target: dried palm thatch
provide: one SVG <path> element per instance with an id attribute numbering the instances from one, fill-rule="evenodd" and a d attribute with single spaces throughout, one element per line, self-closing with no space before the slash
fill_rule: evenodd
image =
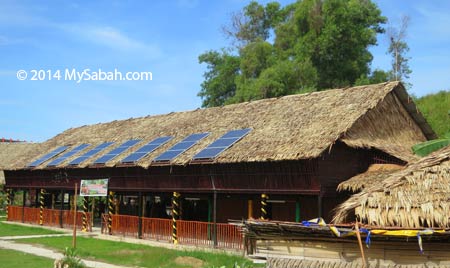
<path id="1" fill-rule="evenodd" d="M 115 141 L 112 149 L 128 139 L 141 139 L 143 141 L 105 164 L 110 167 L 115 165 L 128 154 L 154 138 L 169 135 L 175 137 L 171 141 L 139 161 L 135 164 L 145 168 L 149 167 L 153 159 L 164 151 L 190 134 L 209 131 L 211 134 L 173 161 L 172 165 L 184 165 L 189 164 L 193 156 L 226 132 L 233 129 L 252 128 L 251 132 L 243 139 L 217 157 L 214 161 L 220 163 L 293 160 L 313 158 L 318 157 L 340 139 L 354 147 L 375 147 L 408 162 L 415 157 L 409 149 L 409 144 L 421 142 L 429 138 L 433 138 L 434 134 L 413 105 L 400 99 L 406 94 L 402 85 L 397 82 L 380 84 L 281 97 L 218 107 L 117 121 L 69 129 L 42 144 L 41 154 L 29 154 L 28 158 L 15 162 L 15 168 L 22 168 L 30 162 L 61 145 L 77 145 L 88 142 L 92 146 L 68 159 L 57 167 L 66 167 L 67 163 L 94 146 L 106 141 Z M 91 165 L 98 156 L 94 156 L 79 166 L 84 167 Z M 380 132 L 372 142 L 374 135 L 365 131 L 365 123 L 367 128 Z M 386 120 L 384 112 L 395 118 Z M 45 163 L 37 168 L 46 168 Z"/>
<path id="2" fill-rule="evenodd" d="M 320 268 L 357 268 L 362 267 L 361 261 L 359 260 L 351 262 L 344 262 L 339 260 L 309 259 L 278 258 L 268 258 L 266 266 L 268 268 L 301 268 L 305 267 Z M 398 263 L 384 264 L 382 265 L 376 262 L 371 262 L 366 265 L 367 268 L 426 268 L 435 267 L 446 268 L 450 268 L 450 265 L 443 265 L 441 264 L 437 265 L 432 263 L 412 264 L 396 264 Z"/>
<path id="3" fill-rule="evenodd" d="M 433 227 L 446 228 L 450 228 L 450 146 L 410 164 L 406 168 L 390 175 L 380 183 L 374 185 L 365 189 L 360 193 L 354 195 L 336 209 L 336 213 L 333 222 L 338 223 L 345 222 L 348 214 L 354 211 L 361 219 L 365 223 L 384 227 L 393 226 L 408 228 Z"/>
<path id="4" fill-rule="evenodd" d="M 15 163 L 19 162 L 28 161 L 29 158 L 38 154 L 41 153 L 42 150 L 39 143 L 26 143 L 18 142 L 8 143 L 2 142 L 0 145 L 0 170 L 13 169 L 16 165 Z"/>
<path id="5" fill-rule="evenodd" d="M 367 171 L 351 178 L 339 184 L 336 191 L 346 191 L 357 192 L 363 189 L 374 185 L 380 183 L 395 172 L 404 167 L 399 165 L 393 164 L 374 164 L 369 167 Z"/>

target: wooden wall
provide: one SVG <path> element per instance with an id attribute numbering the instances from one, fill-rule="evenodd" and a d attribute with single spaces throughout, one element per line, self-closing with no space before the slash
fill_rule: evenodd
<path id="1" fill-rule="evenodd" d="M 300 218 L 304 220 L 319 217 L 319 209 L 326 221 L 330 220 L 332 215 L 331 210 L 349 196 L 345 194 L 337 194 L 335 189 L 337 184 L 366 170 L 375 157 L 383 154 L 374 150 L 360 150 L 351 148 L 338 141 L 332 148 L 317 159 L 292 161 L 227 164 L 196 164 L 185 166 L 152 166 L 147 169 L 136 167 L 93 168 L 53 169 L 39 170 L 26 170 L 5 171 L 6 187 L 13 188 L 39 189 L 40 188 L 69 191 L 73 189 L 75 182 L 85 179 L 110 178 L 109 187 L 111 191 L 134 194 L 138 192 L 151 193 L 169 193 L 175 191 L 185 194 L 211 194 L 216 191 L 220 197 L 217 214 L 221 221 L 225 221 L 230 218 L 239 219 L 248 217 L 248 200 L 253 199 L 253 214 L 255 218 L 260 217 L 260 195 L 264 193 L 268 194 L 270 199 L 286 200 L 286 203 L 273 203 L 269 205 L 272 220 L 295 221 L 295 203 L 298 198 L 300 205 Z M 322 196 L 320 210 L 318 196 Z M 230 195 L 232 200 L 228 200 L 227 195 Z"/>

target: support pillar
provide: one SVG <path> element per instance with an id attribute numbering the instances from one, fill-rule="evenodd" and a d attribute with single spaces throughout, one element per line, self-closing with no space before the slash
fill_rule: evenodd
<path id="1" fill-rule="evenodd" d="M 51 207 L 53 209 L 55 209 L 55 195 L 53 192 L 51 195 L 52 200 Z"/>
<path id="2" fill-rule="evenodd" d="M 214 222 L 213 228 L 213 232 L 214 248 L 217 248 L 218 244 L 217 237 L 217 193 L 214 189 L 213 208 L 213 224 Z"/>
<path id="3" fill-rule="evenodd" d="M 39 189 L 35 189 L 35 198 L 34 207 L 37 208 L 39 207 Z"/>
<path id="4" fill-rule="evenodd" d="M 65 194 L 64 190 L 61 190 L 61 198 L 60 209 L 59 222 L 60 228 L 63 228 L 63 216 L 64 204 L 64 200 Z"/>
<path id="5" fill-rule="evenodd" d="M 24 223 L 25 208 L 26 200 L 26 192 L 27 194 L 26 190 L 23 190 L 22 193 L 22 223 Z"/>
<path id="6" fill-rule="evenodd" d="M 138 197 L 138 238 L 141 239 L 142 237 L 142 225 L 143 207 L 143 197 L 142 192 L 139 192 Z"/>
<path id="7" fill-rule="evenodd" d="M 253 219 L 253 201 L 254 200 L 250 199 L 248 201 L 248 219 Z"/>
<path id="8" fill-rule="evenodd" d="M 45 198 L 44 193 L 45 195 L 45 189 L 41 189 L 40 192 L 40 217 L 39 224 L 42 225 L 43 225 L 43 215 L 45 202 Z"/>
<path id="9" fill-rule="evenodd" d="M 88 221 L 87 217 L 88 213 L 88 198 L 89 197 L 85 196 L 83 198 L 83 205 L 82 222 L 82 232 L 87 232 L 88 230 Z"/>
<path id="10" fill-rule="evenodd" d="M 110 191 L 109 193 L 108 206 L 108 231 L 111 236 L 112 234 L 112 222 L 114 207 L 113 209 L 114 197 L 114 192 Z"/>
<path id="11" fill-rule="evenodd" d="M 212 238 L 212 229 L 211 229 L 212 213 L 213 206 L 212 201 L 210 195 L 208 198 L 208 215 L 207 213 L 208 220 L 207 218 L 208 222 L 207 235 L 208 240 L 211 240 Z"/>
<path id="12" fill-rule="evenodd" d="M 296 199 L 295 208 L 295 222 L 300 222 L 301 215 L 300 212 L 300 202 L 299 198 Z"/>
<path id="13" fill-rule="evenodd" d="M 323 196 L 322 191 L 320 194 L 319 192 L 318 199 L 318 216 L 319 218 L 323 217 L 322 212 L 323 214 L 322 209 L 322 200 Z"/>
<path id="14" fill-rule="evenodd" d="M 172 236 L 173 242 L 174 244 L 178 244 L 177 227 L 177 221 L 179 218 L 179 197 L 181 196 L 180 193 L 176 192 L 173 192 L 172 203 L 172 222 L 173 220 L 172 227 Z"/>
<path id="15" fill-rule="evenodd" d="M 8 216 L 9 212 L 9 208 L 11 204 L 11 202 L 10 189 L 6 189 L 6 202 L 7 200 L 6 207 L 6 221 L 10 220 L 9 219 Z"/>
<path id="16" fill-rule="evenodd" d="M 267 217 L 267 200 L 269 199 L 268 195 L 263 193 L 262 195 L 261 193 L 261 220 L 265 220 L 269 219 Z"/>

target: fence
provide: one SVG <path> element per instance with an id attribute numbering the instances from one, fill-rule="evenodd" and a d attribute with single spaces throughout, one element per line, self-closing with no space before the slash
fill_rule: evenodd
<path id="1" fill-rule="evenodd" d="M 44 209 L 43 212 L 43 225 L 48 226 L 58 227 L 65 228 L 73 228 L 73 220 L 74 212 L 66 210 Z M 17 206 L 8 206 L 8 221 L 23 222 L 33 224 L 39 224 L 40 218 L 40 208 L 33 208 Z M 82 229 L 82 218 L 83 212 L 77 212 L 77 218 L 76 222 L 77 228 Z M 91 223 L 91 219 L 92 213 L 87 213 L 87 223 L 88 231 L 91 231 L 92 227 L 90 223 Z"/>
<path id="2" fill-rule="evenodd" d="M 178 220 L 177 223 L 177 235 L 179 244 L 187 244 L 208 247 L 214 247 L 239 250 L 243 249 L 243 237 L 238 228 L 234 225 L 223 223 L 217 223 L 214 228 L 214 223 Z M 145 239 L 168 242 L 172 241 L 172 219 L 148 218 L 143 217 L 141 224 L 141 238 Z M 119 235 L 137 238 L 139 237 L 139 217 L 135 216 L 119 215 L 112 215 L 112 229 L 111 231 L 113 235 Z M 104 233 L 107 233 L 107 224 L 108 216 L 105 214 L 103 218 L 103 226 Z"/>

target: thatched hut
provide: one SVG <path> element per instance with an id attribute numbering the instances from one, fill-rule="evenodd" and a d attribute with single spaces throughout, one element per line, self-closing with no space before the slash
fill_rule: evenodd
<path id="1" fill-rule="evenodd" d="M 336 213 L 335 222 L 348 222 L 347 214 L 355 214 L 363 222 L 371 225 L 387 227 L 391 226 L 407 228 L 422 228 L 427 227 L 450 228 L 450 147 L 447 147 L 417 161 L 412 162 L 400 170 L 396 171 L 379 171 L 367 172 L 350 179 L 339 186 L 343 189 L 359 190 L 363 188 L 361 192 L 353 196 L 338 207 Z M 365 180 L 371 186 L 361 187 L 361 180 Z"/>
<path id="2" fill-rule="evenodd" d="M 338 184 L 366 170 L 372 164 L 392 164 L 403 165 L 417 159 L 409 149 L 413 145 L 436 136 L 417 109 L 401 83 L 391 82 L 374 85 L 347 88 L 267 99 L 226 106 L 109 122 L 69 129 L 39 145 L 38 149 L 29 151 L 9 160 L 11 164 L 5 172 L 7 187 L 11 189 L 46 190 L 45 206 L 52 207 L 66 199 L 65 194 L 73 195 L 74 184 L 86 179 L 109 178 L 109 190 L 113 191 L 119 203 L 115 211 L 120 214 L 126 213 L 142 218 L 168 217 L 165 208 L 169 207 L 172 194 L 181 195 L 181 219 L 209 222 L 226 222 L 230 219 L 257 218 L 261 215 L 274 220 L 295 221 L 321 216 L 330 220 L 332 208 L 346 198 L 348 194 L 336 194 L 335 189 Z M 215 157 L 199 160 L 194 157 L 223 135 L 229 130 L 249 130 L 248 134 Z M 190 135 L 200 133 L 210 134 L 170 161 L 154 161 L 162 154 Z M 169 141 L 136 161 L 125 164 L 122 160 L 155 138 L 171 136 Z M 54 165 L 49 165 L 58 155 L 30 167 L 29 164 L 59 147 L 66 146 L 61 155 L 83 144 L 88 146 Z M 137 140 L 135 144 L 124 150 L 110 160 L 100 164 L 95 161 L 130 140 Z M 70 164 L 76 159 L 104 142 L 114 142 L 109 148 L 83 160 L 75 165 Z M 126 209 L 130 200 L 137 200 L 138 208 L 134 210 Z M 157 212 L 154 208 L 158 203 L 162 203 L 162 211 Z"/>
<path id="3" fill-rule="evenodd" d="M 258 257 L 267 259 L 267 268 L 300 267 L 361 267 L 363 262 L 368 267 L 407 267 L 412 268 L 439 267 L 450 267 L 450 252 L 449 248 L 450 236 L 450 146 L 411 163 L 404 167 L 386 164 L 374 164 L 367 171 L 341 183 L 338 188 L 342 191 L 352 191 L 359 192 L 337 207 L 334 224 L 321 224 L 251 221 L 244 222 L 243 228 L 247 236 L 258 241 L 252 251 Z M 360 234 L 370 247 L 363 249 L 359 247 L 355 234 L 355 223 L 348 223 L 355 220 L 355 213 L 360 227 L 364 231 Z"/>

